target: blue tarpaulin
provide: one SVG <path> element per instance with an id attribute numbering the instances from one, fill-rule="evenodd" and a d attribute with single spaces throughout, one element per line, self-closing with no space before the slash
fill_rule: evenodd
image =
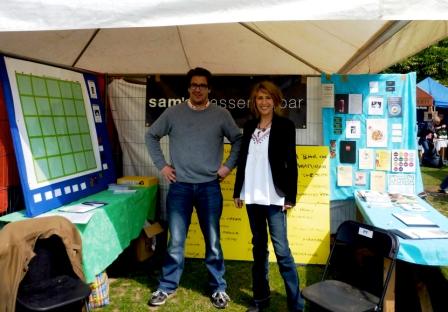
<path id="1" fill-rule="evenodd" d="M 430 77 L 428 77 L 418 83 L 417 86 L 431 95 L 434 99 L 434 106 L 444 108 L 448 108 L 448 87 L 446 87 Z"/>

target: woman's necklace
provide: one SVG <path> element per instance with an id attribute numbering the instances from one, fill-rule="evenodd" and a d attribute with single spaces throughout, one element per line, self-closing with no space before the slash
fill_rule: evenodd
<path id="1" fill-rule="evenodd" d="M 270 126 L 272 122 L 272 120 L 270 121 L 263 127 L 261 125 L 261 121 L 258 123 L 257 128 L 263 132 L 267 130 Z"/>

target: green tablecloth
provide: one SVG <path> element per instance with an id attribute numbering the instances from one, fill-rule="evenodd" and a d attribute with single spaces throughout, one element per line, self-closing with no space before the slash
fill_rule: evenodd
<path id="1" fill-rule="evenodd" d="M 104 201 L 109 204 L 95 210 L 95 213 L 87 224 L 76 224 L 81 234 L 82 239 L 83 263 L 84 272 L 87 282 L 93 282 L 95 276 L 105 270 L 119 255 L 130 243 L 134 239 L 138 236 L 146 219 L 154 220 L 156 209 L 157 185 L 153 185 L 148 187 L 139 187 L 135 193 L 115 194 L 111 191 L 103 191 L 83 198 L 77 202 L 81 202 L 91 200 Z M 7 222 L 11 222 L 26 219 L 24 210 L 0 217 L 0 221 Z"/>

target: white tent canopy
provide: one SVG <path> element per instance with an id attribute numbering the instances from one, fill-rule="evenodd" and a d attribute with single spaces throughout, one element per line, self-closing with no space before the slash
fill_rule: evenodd
<path id="1" fill-rule="evenodd" d="M 434 0 L 424 1 L 410 0 L 400 5 L 394 0 L 323 1 L 309 0 L 176 0 L 142 1 L 138 0 L 104 1 L 28 0 L 14 1 L 0 0 L 0 52 L 54 64 L 110 74 L 184 74 L 190 68 L 203 65 L 215 74 L 289 74 L 316 75 L 322 73 L 376 73 L 448 36 L 448 20 L 420 20 L 427 17 L 443 19 L 448 11 L 447 2 Z"/>

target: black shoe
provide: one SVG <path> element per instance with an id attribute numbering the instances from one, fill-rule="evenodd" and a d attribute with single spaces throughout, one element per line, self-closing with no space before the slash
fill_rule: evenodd
<path id="1" fill-rule="evenodd" d="M 250 306 L 246 311 L 247 312 L 259 312 L 263 311 L 263 309 L 255 305 L 254 306 Z"/>
<path id="2" fill-rule="evenodd" d="M 268 296 L 268 298 L 258 301 L 260 300 L 255 301 L 255 300 L 251 303 L 250 307 L 245 311 L 247 312 L 259 312 L 264 311 L 264 309 L 268 307 L 270 302 L 270 298 Z"/>
<path id="3" fill-rule="evenodd" d="M 225 291 L 217 291 L 212 294 L 211 299 L 213 306 L 219 309 L 223 309 L 227 307 L 229 300 L 230 302 L 230 297 L 227 295 Z"/>
<path id="4" fill-rule="evenodd" d="M 155 306 L 159 306 L 164 305 L 169 296 L 169 294 L 161 290 L 156 290 L 151 296 L 150 300 L 148 301 L 148 305 Z"/>

